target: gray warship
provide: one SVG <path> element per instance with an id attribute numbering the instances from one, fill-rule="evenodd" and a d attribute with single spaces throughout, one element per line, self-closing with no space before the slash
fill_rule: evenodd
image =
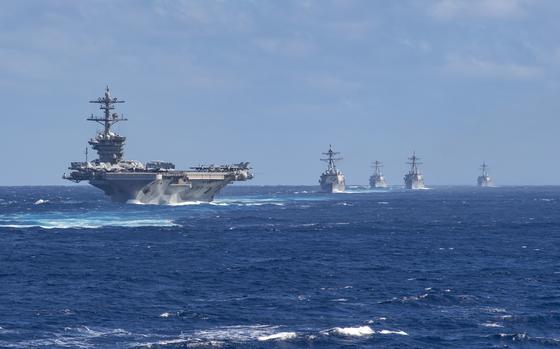
<path id="1" fill-rule="evenodd" d="M 99 104 L 104 116 L 99 117 L 92 114 L 87 120 L 99 123 L 104 127 L 97 135 L 88 142 L 97 153 L 99 158 L 91 162 L 87 160 L 87 148 L 85 162 L 71 162 L 69 175 L 64 174 L 62 178 L 75 182 L 87 181 L 92 185 L 100 189 L 114 201 L 119 202 L 150 204 L 177 204 L 194 201 L 209 202 L 213 200 L 215 195 L 227 185 L 235 181 L 245 181 L 253 178 L 247 161 L 230 165 L 192 167 L 188 170 L 176 170 L 174 163 L 159 161 L 143 162 L 123 159 L 125 138 L 112 130 L 112 126 L 118 122 L 127 120 L 123 116 L 113 112 L 115 105 L 125 101 L 112 97 L 107 86 L 104 96 L 89 102 Z"/>
<path id="2" fill-rule="evenodd" d="M 481 174 L 477 179 L 477 183 L 479 187 L 490 187 L 494 186 L 493 182 L 490 176 L 489 177 L 488 169 L 489 169 L 485 162 L 484 161 L 480 168 L 482 172 Z"/>
<path id="3" fill-rule="evenodd" d="M 406 189 L 423 189 L 425 188 L 423 176 L 420 172 L 418 166 L 421 162 L 418 162 L 419 158 L 415 155 L 414 151 L 412 157 L 409 158 L 410 162 L 407 163 L 412 166 L 411 167 L 408 173 L 405 174 L 404 179 Z"/>
<path id="4" fill-rule="evenodd" d="M 332 146 L 329 146 L 328 152 L 322 154 L 328 157 L 320 160 L 328 163 L 328 167 L 321 175 L 319 181 L 321 188 L 322 192 L 335 193 L 345 192 L 345 179 L 344 175 L 341 171 L 337 169 L 335 164 L 337 160 L 338 161 L 342 160 L 342 158 L 335 158 L 335 155 L 341 154 L 339 152 L 335 152 L 332 150 Z"/>
<path id="5" fill-rule="evenodd" d="M 374 189 L 375 188 L 387 188 L 387 184 L 383 175 L 381 172 L 381 167 L 383 167 L 381 162 L 376 160 L 373 164 L 374 172 L 370 177 L 370 188 Z"/>

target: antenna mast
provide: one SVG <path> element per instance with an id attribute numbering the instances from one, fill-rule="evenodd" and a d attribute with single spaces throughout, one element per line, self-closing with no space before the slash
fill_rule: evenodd
<path id="1" fill-rule="evenodd" d="M 489 167 L 487 166 L 485 162 L 483 162 L 482 166 L 480 168 L 482 171 L 482 176 L 487 177 L 488 175 L 488 171 Z"/>
<path id="2" fill-rule="evenodd" d="M 334 152 L 332 149 L 332 145 L 329 145 L 329 151 L 325 153 L 321 153 L 327 156 L 327 158 L 323 158 L 319 160 L 324 161 L 328 163 L 328 167 L 327 171 L 330 172 L 336 172 L 336 167 L 335 163 L 343 159 L 342 157 L 335 158 L 335 155 L 341 154 L 338 152 Z"/>
<path id="3" fill-rule="evenodd" d="M 107 86 L 104 96 L 100 97 L 96 100 L 88 101 L 92 103 L 100 104 L 100 109 L 103 110 L 103 117 L 94 116 L 93 114 L 86 120 L 90 121 L 94 121 L 104 126 L 103 134 L 107 136 L 110 132 L 112 125 L 120 121 L 126 121 L 127 119 L 120 115 L 110 112 L 115 109 L 114 104 L 122 103 L 126 102 L 115 97 L 113 98 L 111 97 L 109 87 Z"/>
<path id="4" fill-rule="evenodd" d="M 383 167 L 382 162 L 376 160 L 373 164 L 374 170 L 374 174 L 378 176 L 381 176 L 381 168 Z"/>
<path id="5" fill-rule="evenodd" d="M 419 174 L 419 172 L 418 165 L 423 163 L 417 161 L 421 159 L 415 155 L 415 153 L 414 151 L 412 157 L 409 158 L 410 161 L 406 163 L 411 165 L 410 173 L 413 174 Z"/>

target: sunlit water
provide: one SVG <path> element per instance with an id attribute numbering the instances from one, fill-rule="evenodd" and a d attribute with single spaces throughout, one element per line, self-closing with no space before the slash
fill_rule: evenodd
<path id="1" fill-rule="evenodd" d="M 405 348 L 498 348 L 507 347 L 542 348 L 560 346 L 560 187 L 472 188 L 437 187 L 422 191 L 350 189 L 350 193 L 329 195 L 316 193 L 314 187 L 230 187 L 215 203 L 192 203 L 180 206 L 125 205 L 112 203 L 93 188 L 79 186 L 0 188 L 0 348 L 16 348 L 333 348 L 346 347 Z"/>

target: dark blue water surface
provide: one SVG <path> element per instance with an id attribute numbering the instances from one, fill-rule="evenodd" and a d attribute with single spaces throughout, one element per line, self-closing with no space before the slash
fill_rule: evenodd
<path id="1" fill-rule="evenodd" d="M 411 192 L 396 189 L 379 192 L 355 189 L 351 193 L 328 195 L 315 193 L 313 187 L 229 187 L 215 203 L 169 207 L 113 204 L 92 187 L 0 187 L 0 348 L 339 348 L 512 348 L 542 348 L 560 346 L 560 187 L 467 188 L 453 187 Z"/>

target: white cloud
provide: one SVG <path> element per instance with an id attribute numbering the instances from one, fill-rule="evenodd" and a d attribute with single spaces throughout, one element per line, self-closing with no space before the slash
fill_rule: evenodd
<path id="1" fill-rule="evenodd" d="M 542 69 L 537 66 L 524 65 L 515 63 L 500 63 L 475 57 L 449 56 L 441 71 L 446 75 L 473 78 L 506 79 L 531 79 L 536 78 L 542 75 Z"/>
<path id="2" fill-rule="evenodd" d="M 500 18 L 511 18 L 521 16 L 524 12 L 524 1 L 520 0 L 438 0 L 432 8 L 432 12 L 435 17 L 445 19 L 450 19 L 458 17 L 477 17 Z"/>

